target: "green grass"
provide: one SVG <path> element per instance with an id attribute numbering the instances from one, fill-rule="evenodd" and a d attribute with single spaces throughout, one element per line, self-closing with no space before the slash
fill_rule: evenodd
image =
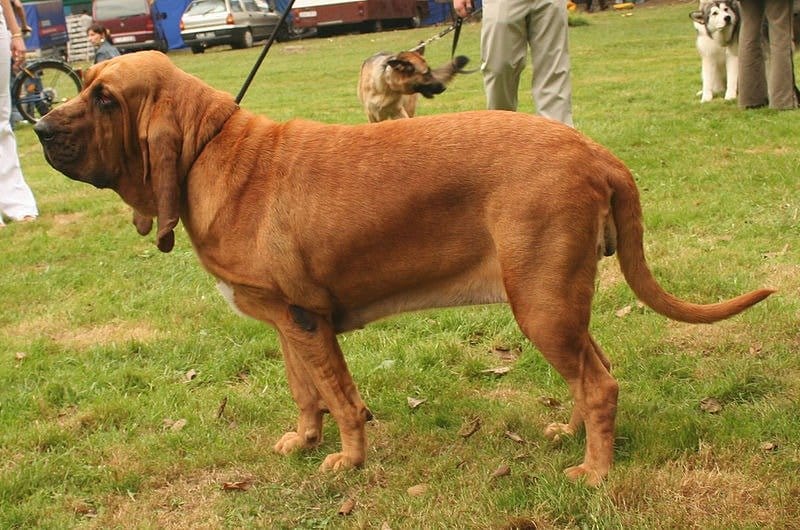
<path id="1" fill-rule="evenodd" d="M 394 317 L 340 337 L 354 376 L 376 419 L 368 428 L 368 460 L 364 470 L 325 475 L 316 471 L 324 455 L 338 447 L 338 434 L 329 420 L 321 449 L 287 458 L 271 453 L 272 444 L 296 419 L 273 330 L 232 314 L 200 267 L 181 228 L 174 252 L 165 256 L 130 226 L 128 210 L 115 195 L 67 180 L 46 164 L 30 127 L 18 129 L 20 158 L 43 215 L 33 224 L 12 223 L 0 232 L 0 528 L 383 528 L 603 528 L 792 528 L 800 517 L 800 326 L 800 113 L 743 110 L 723 101 L 699 104 L 700 69 L 686 3 L 583 16 L 589 24 L 570 28 L 576 127 L 607 146 L 631 167 L 641 188 L 649 262 L 666 288 L 693 301 L 713 301 L 766 285 L 780 293 L 737 318 L 711 326 L 678 325 L 637 306 L 613 259 L 602 261 L 591 330 L 611 358 L 621 387 L 615 466 L 605 484 L 596 490 L 567 482 L 560 470 L 582 459 L 582 438 L 552 445 L 539 434 L 546 423 L 566 419 L 570 399 L 562 381 L 518 331 L 507 308 L 499 306 L 432 311 Z M 301 117 L 330 122 L 365 122 L 354 92 L 361 60 L 378 51 L 408 48 L 439 31 L 437 27 L 275 44 L 242 104 L 277 120 Z M 260 50 L 213 50 L 203 55 L 170 54 L 179 66 L 235 96 Z M 483 108 L 480 74 L 459 77 L 445 94 L 419 103 L 420 115 Z M 477 24 L 465 26 L 458 51 L 479 64 Z M 511 372 L 498 378 L 482 371 L 504 363 L 494 350 L 500 345 L 519 356 Z M 435 67 L 449 58 L 450 39 L 428 45 L 426 56 Z M 481 418 L 481 429 L 467 439 L 457 433 L 472 418 Z M 522 112 L 532 112 L 526 69 L 520 99 Z M 699 402 L 710 396 L 723 405 L 718 414 L 702 412 Z M 223 491 L 223 482 L 251 482 L 248 491 Z M 350 516 L 336 514 L 348 497 L 357 502 Z M 411 497 L 408 487 L 428 483 L 427 493 Z M 490 478 L 502 463 L 511 467 L 511 475 Z M 544 406 L 540 397 L 557 398 L 565 407 Z M 427 400 L 417 409 L 408 408 L 407 397 Z M 614 315 L 627 304 L 634 307 L 626 317 Z M 511 441 L 505 431 L 517 433 L 526 443 Z M 187 421 L 181 430 L 168 425 L 179 418 Z"/>

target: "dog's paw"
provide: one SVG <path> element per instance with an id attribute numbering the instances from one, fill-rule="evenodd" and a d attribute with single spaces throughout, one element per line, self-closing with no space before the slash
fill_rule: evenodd
<path id="1" fill-rule="evenodd" d="M 328 455 L 320 466 L 319 470 L 325 472 L 330 471 L 334 472 L 343 471 L 357 467 L 360 467 L 363 462 L 364 458 L 355 458 L 344 453 L 340 452 L 338 453 L 333 453 Z"/>
<path id="2" fill-rule="evenodd" d="M 559 423 L 552 423 L 545 427 L 543 434 L 546 438 L 554 442 L 558 442 L 565 436 L 575 436 L 575 431 L 569 424 Z"/>
<path id="3" fill-rule="evenodd" d="M 586 466 L 586 464 L 580 464 L 580 465 L 567 468 L 564 472 L 568 479 L 575 482 L 582 480 L 589 486 L 597 486 L 602 483 L 605 473 L 601 473 Z"/>
<path id="4" fill-rule="evenodd" d="M 702 103 L 706 103 L 712 101 L 713 97 L 713 95 L 711 94 L 702 94 L 700 102 Z"/>
<path id="5" fill-rule="evenodd" d="M 280 454 L 287 455 L 298 450 L 312 448 L 316 446 L 319 442 L 318 438 L 311 440 L 292 431 L 284 434 L 275 445 L 273 449 L 276 452 Z"/>
<path id="6" fill-rule="evenodd" d="M 724 97 L 725 100 L 728 101 L 732 101 L 737 99 L 737 94 L 735 93 L 726 93 Z"/>

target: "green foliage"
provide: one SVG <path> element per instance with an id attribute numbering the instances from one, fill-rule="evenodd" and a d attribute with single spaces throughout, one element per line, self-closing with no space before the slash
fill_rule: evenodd
<path id="1" fill-rule="evenodd" d="M 329 419 L 320 449 L 286 458 L 272 453 L 273 442 L 294 424 L 296 411 L 286 386 L 277 336 L 263 324 L 234 316 L 198 264 L 184 231 L 178 228 L 176 250 L 165 256 L 131 228 L 128 210 L 115 195 L 68 180 L 47 166 L 30 126 L 16 131 L 23 168 L 43 212 L 38 222 L 2 228 L 0 339 L 0 528 L 210 528 L 460 528 L 789 528 L 798 521 L 800 400 L 800 212 L 800 131 L 797 112 L 743 111 L 723 100 L 699 104 L 700 66 L 688 13 L 695 5 L 687 2 L 575 17 L 589 23 L 570 29 L 576 126 L 625 160 L 638 180 L 645 214 L 647 255 L 658 278 L 675 294 L 696 301 L 716 301 L 763 285 L 781 292 L 743 315 L 711 327 L 675 324 L 636 304 L 613 259 L 601 262 L 591 330 L 612 360 L 621 386 L 615 467 L 606 483 L 595 491 L 567 481 L 560 471 L 582 460 L 583 436 L 552 445 L 539 434 L 547 423 L 568 418 L 570 398 L 563 382 L 519 332 L 507 307 L 494 306 L 431 311 L 394 317 L 340 337 L 355 379 L 376 418 L 368 427 L 368 462 L 363 470 L 331 475 L 316 472 L 324 456 L 338 448 L 338 433 Z M 439 31 L 437 27 L 299 41 L 275 44 L 241 105 L 280 121 L 297 117 L 339 123 L 365 122 L 354 92 L 361 61 L 379 50 L 403 50 Z M 235 96 L 260 51 L 213 49 L 201 55 L 171 51 L 174 63 Z M 485 105 L 480 74 L 458 76 L 446 93 L 418 105 L 420 115 L 478 109 Z M 467 23 L 458 50 L 479 66 L 479 25 Z M 449 38 L 428 45 L 426 56 L 435 67 L 449 59 Z M 522 75 L 520 112 L 532 112 L 527 71 Z M 350 516 L 336 514 L 346 498 L 357 502 Z M 713 397 L 722 409 L 710 414 L 699 404 Z M 458 433 L 477 418 L 481 427 L 468 437 Z M 223 483 L 248 483 L 247 491 L 223 490 Z M 424 495 L 408 495 L 409 486 L 428 484 Z M 510 475 L 491 477 L 501 464 L 510 466 Z M 506 375 L 486 371 L 511 365 Z M 406 398 L 425 400 L 412 410 Z"/>

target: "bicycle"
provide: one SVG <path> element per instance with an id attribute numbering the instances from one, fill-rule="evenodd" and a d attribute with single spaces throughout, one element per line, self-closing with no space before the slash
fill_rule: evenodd
<path id="1" fill-rule="evenodd" d="M 55 107 L 80 93 L 83 85 L 80 71 L 73 68 L 65 61 L 58 59 L 39 59 L 24 63 L 14 80 L 11 89 L 12 104 L 27 122 L 33 124 Z"/>

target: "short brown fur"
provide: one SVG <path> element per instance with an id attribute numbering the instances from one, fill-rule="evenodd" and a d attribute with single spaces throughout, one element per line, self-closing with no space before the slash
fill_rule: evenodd
<path id="1" fill-rule="evenodd" d="M 274 450 L 284 454 L 320 444 L 324 412 L 329 411 L 339 426 L 342 450 L 325 457 L 321 469 L 336 470 L 362 465 L 366 457 L 365 423 L 370 415 L 350 375 L 335 335 L 393 314 L 422 308 L 508 302 L 520 327 L 566 381 L 576 404 L 569 424 L 550 424 L 544 433 L 552 438 L 587 428 L 584 462 L 565 471 L 569 477 L 597 484 L 607 474 L 612 463 L 618 385 L 610 373 L 610 363 L 588 330 L 598 260 L 616 248 L 623 275 L 639 298 L 658 313 L 687 322 L 711 322 L 732 316 L 767 297 L 773 291 L 763 289 L 710 305 L 690 304 L 664 292 L 651 274 L 644 259 L 642 217 L 638 193 L 630 171 L 607 150 L 571 128 L 547 119 L 519 113 L 480 111 L 354 126 L 330 125 L 300 120 L 278 123 L 238 108 L 232 97 L 175 68 L 164 54 L 143 51 L 99 64 L 88 71 L 83 93 L 47 114 L 35 127 L 50 163 L 71 178 L 116 191 L 136 212 L 137 229 L 146 231 L 148 218 L 157 218 L 159 249 L 170 251 L 179 218 L 203 266 L 219 280 L 223 292 L 240 312 L 273 325 L 280 336 L 290 390 L 300 412 L 297 427 L 279 439 Z M 426 145 L 426 158 L 420 158 L 418 145 Z"/>

